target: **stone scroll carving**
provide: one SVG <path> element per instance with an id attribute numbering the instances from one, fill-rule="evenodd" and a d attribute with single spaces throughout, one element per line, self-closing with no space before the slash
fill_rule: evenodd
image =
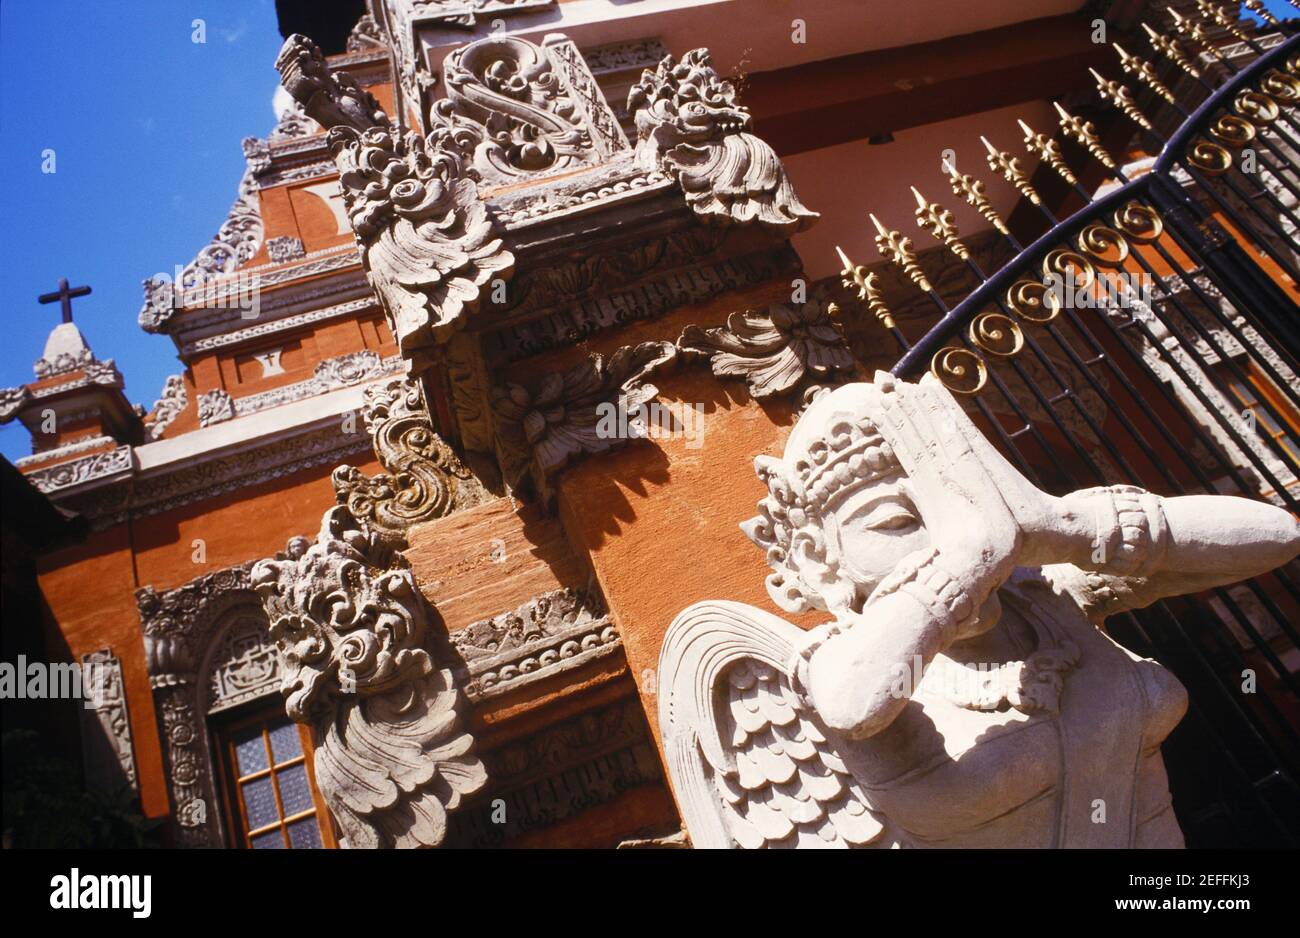
<path id="1" fill-rule="evenodd" d="M 693 325 L 686 327 L 676 345 L 680 351 L 692 357 L 706 357 L 715 376 L 744 378 L 752 396 L 761 399 L 790 392 L 806 379 L 835 383 L 854 372 L 854 360 L 843 338 L 820 302 L 795 305 L 775 304 L 765 309 L 731 313 L 725 327 L 703 328 Z"/>
<path id="2" fill-rule="evenodd" d="M 808 227 L 820 216 L 800 203 L 774 150 L 750 132 L 751 116 L 737 101 L 734 85 L 721 80 L 711 64 L 708 49 L 694 49 L 678 61 L 667 55 L 654 71 L 647 69 L 629 92 L 628 110 L 634 114 L 638 138 L 636 146 L 637 160 L 644 168 L 661 168 L 678 181 L 692 210 L 706 222 L 716 224 L 745 224 L 755 222 L 789 235 Z"/>
<path id="3" fill-rule="evenodd" d="M 551 372 L 527 386 L 510 382 L 492 389 L 492 405 L 497 423 L 497 451 L 507 483 L 513 487 L 530 487 L 545 499 L 549 497 L 552 477 L 580 455 L 606 452 L 646 435 L 641 408 L 659 392 L 647 379 L 653 372 L 675 362 L 677 353 L 672 343 L 657 341 L 619 348 L 608 359 L 596 353 L 563 373 Z"/>
<path id="4" fill-rule="evenodd" d="M 503 184 L 599 164 L 629 145 L 575 45 L 562 35 L 551 35 L 540 46 L 512 36 L 482 38 L 448 54 L 442 72 L 448 95 L 434 104 L 429 142 L 442 152 L 459 154 L 464 175 L 487 184 Z"/>
<path id="5" fill-rule="evenodd" d="M 461 728 L 462 697 L 449 668 L 441 667 L 429 650 L 431 615 L 404 560 L 375 537 L 366 534 L 344 506 L 326 512 L 316 541 L 294 537 L 281 555 L 254 565 L 252 579 L 270 620 L 270 635 L 279 650 L 287 715 L 312 727 L 318 740 L 314 758 L 316 781 L 342 833 L 341 844 L 347 847 L 435 847 L 443 843 L 449 814 L 487 781 L 483 765 L 473 751 L 473 737 Z"/>
<path id="6" fill-rule="evenodd" d="M 115 793 L 125 787 L 134 792 L 139 788 L 121 661 L 109 648 L 82 654 L 83 694 L 91 706 L 82 710 L 82 741 L 84 768 L 88 787 L 107 793 Z"/>
<path id="7" fill-rule="evenodd" d="M 408 526 L 478 504 L 488 499 L 491 494 L 433 429 L 418 384 L 405 379 L 397 379 L 367 388 L 363 417 L 372 436 L 374 452 L 386 471 L 370 478 L 351 465 L 338 466 L 331 475 L 338 499 L 364 529 L 397 541 Z"/>
<path id="8" fill-rule="evenodd" d="M 1288 512 L 1263 502 L 1210 494 L 1165 498 L 1124 484 L 1055 496 L 1039 491 L 992 447 L 945 388 L 930 374 L 914 385 L 878 372 L 873 383 L 854 382 L 819 396 L 796 422 L 782 457 L 758 456 L 755 467 L 768 492 L 742 531 L 767 554 L 770 598 L 787 611 L 820 610 L 829 621 L 806 631 L 762 609 L 719 599 L 693 604 L 670 624 L 660 653 L 658 715 L 667 765 L 693 843 L 698 847 L 1174 847 L 1183 845 L 1158 746 L 1187 710 L 1187 694 L 1172 673 L 1120 647 L 1099 627 L 1108 615 L 1253 576 L 1293 560 L 1300 551 L 1300 525 Z M 1097 804 L 1106 805 L 1107 823 L 1097 823 Z"/>

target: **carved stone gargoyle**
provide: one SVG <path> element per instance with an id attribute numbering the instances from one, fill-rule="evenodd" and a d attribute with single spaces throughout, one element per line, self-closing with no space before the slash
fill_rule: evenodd
<path id="1" fill-rule="evenodd" d="M 629 92 L 628 108 L 635 116 L 637 161 L 646 169 L 661 168 L 676 179 L 693 211 L 707 223 L 724 225 L 756 222 L 788 235 L 806 229 L 820 217 L 800 203 L 778 157 L 769 145 L 749 131 L 752 123 L 749 111 L 737 102 L 734 85 L 720 79 L 711 62 L 707 48 L 689 51 L 679 61 L 667 55 L 654 71 L 647 69 Z"/>
<path id="2" fill-rule="evenodd" d="M 253 566 L 252 581 L 270 620 L 269 634 L 279 650 L 287 715 L 312 727 L 317 741 L 314 759 L 316 781 L 342 833 L 343 847 L 437 847 L 446 836 L 448 814 L 486 783 L 485 768 L 474 753 L 474 738 L 461 727 L 462 696 L 450 668 L 439 666 L 429 648 L 431 613 L 405 561 L 374 536 L 365 535 L 346 507 L 339 506 L 325 513 L 317 539 L 291 538 L 285 552 Z"/>

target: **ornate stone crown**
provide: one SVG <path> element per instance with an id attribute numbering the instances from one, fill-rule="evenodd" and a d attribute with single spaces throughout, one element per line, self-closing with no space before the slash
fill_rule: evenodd
<path id="1" fill-rule="evenodd" d="M 802 539 L 821 567 L 837 567 L 836 557 L 829 556 L 824 535 L 826 508 L 833 500 L 866 484 L 901 473 L 901 465 L 871 419 L 865 397 L 866 383 L 854 382 L 818 397 L 798 420 L 787 443 L 783 457 L 758 456 L 755 461 L 756 474 L 767 486 L 769 495 L 758 502 L 759 515 L 741 524 L 742 531 L 765 552 L 774 572 L 766 579 L 769 593 L 780 607 L 800 613 L 811 607 L 827 608 L 825 598 L 799 573 L 796 547 Z"/>

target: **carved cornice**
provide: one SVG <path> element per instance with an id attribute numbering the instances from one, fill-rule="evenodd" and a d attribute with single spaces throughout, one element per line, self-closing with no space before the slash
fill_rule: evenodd
<path id="1" fill-rule="evenodd" d="M 288 716 L 313 727 L 320 741 L 314 755 L 316 782 L 342 832 L 341 845 L 352 848 L 439 846 L 446 835 L 447 815 L 487 782 L 484 767 L 473 751 L 474 739 L 460 728 L 462 700 L 451 669 L 439 667 L 427 647 L 432 616 L 405 561 L 363 531 L 345 507 L 328 510 L 315 542 L 292 538 L 283 554 L 255 565 L 252 577 L 271 623 L 270 634 L 279 649 Z"/>
<path id="2" fill-rule="evenodd" d="M 580 455 L 607 452 L 645 435 L 645 427 L 639 418 L 641 407 L 659 392 L 647 379 L 654 371 L 675 362 L 677 351 L 671 343 L 659 341 L 621 347 L 607 360 L 597 352 L 563 373 L 547 373 L 528 387 L 510 382 L 492 390 L 492 407 L 496 417 L 498 457 L 507 483 L 513 488 L 529 487 L 549 501 L 551 478 Z M 610 411 L 624 415 L 626 426 L 609 428 L 602 420 Z"/>
<path id="3" fill-rule="evenodd" d="M 115 446 L 117 441 L 109 435 L 97 435 L 76 440 L 63 445 L 42 450 L 14 460 L 14 465 L 19 468 L 48 462 L 50 460 L 98 449 Z"/>
<path id="4" fill-rule="evenodd" d="M 737 103 L 734 85 L 721 80 L 712 66 L 707 48 L 687 52 L 679 62 L 667 55 L 654 71 L 644 70 L 640 81 L 629 90 L 628 109 L 635 114 L 638 160 L 645 168 L 661 168 L 678 182 L 692 210 L 708 224 L 759 224 L 789 235 L 809 227 L 820 216 L 800 203 L 774 150 L 750 132 L 751 117 L 747 109 Z"/>
<path id="5" fill-rule="evenodd" d="M 109 451 L 94 454 L 46 468 L 37 469 L 25 474 L 26 478 L 42 493 L 51 494 L 67 488 L 101 482 L 131 471 L 133 465 L 132 446 L 124 445 Z"/>
<path id="6" fill-rule="evenodd" d="M 363 415 L 372 437 L 374 452 L 386 471 L 370 478 L 348 464 L 335 469 L 332 478 L 338 502 L 346 506 L 358 525 L 369 533 L 400 541 L 409 525 L 437 518 L 482 502 L 491 497 L 477 477 L 462 463 L 450 446 L 434 432 L 419 384 L 401 378 L 367 388 Z"/>
<path id="7" fill-rule="evenodd" d="M 760 399 L 793 391 L 809 376 L 815 381 L 836 383 L 854 372 L 854 360 L 843 338 L 831 321 L 822 302 L 809 302 L 797 305 L 775 304 L 763 310 L 749 310 L 730 314 L 725 327 L 703 329 L 694 325 L 687 326 L 677 343 L 678 350 L 689 356 L 707 358 L 714 376 L 744 378 L 752 396 Z"/>

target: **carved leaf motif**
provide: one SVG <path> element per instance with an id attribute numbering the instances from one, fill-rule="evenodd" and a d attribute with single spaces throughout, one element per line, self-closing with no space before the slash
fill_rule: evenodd
<path id="1" fill-rule="evenodd" d="M 678 348 L 686 353 L 708 357 L 714 375 L 744 377 L 752 396 L 760 399 L 791 391 L 810 373 L 820 378 L 832 378 L 852 373 L 854 361 L 843 339 L 820 304 L 809 303 L 797 307 L 775 304 L 763 311 L 750 310 L 730 314 L 726 327 L 704 329 L 693 325 L 686 327 L 678 341 Z"/>

